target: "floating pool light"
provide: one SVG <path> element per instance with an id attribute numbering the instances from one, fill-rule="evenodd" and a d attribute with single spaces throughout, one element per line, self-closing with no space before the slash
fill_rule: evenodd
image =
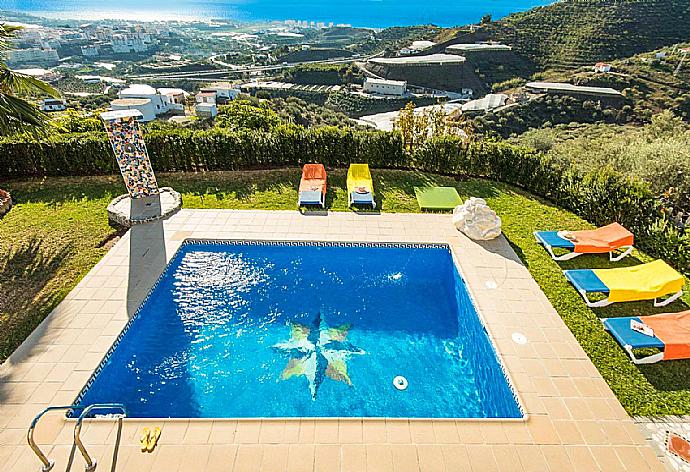
<path id="1" fill-rule="evenodd" d="M 408 382 L 406 378 L 402 376 L 396 376 L 393 380 L 393 384 L 395 388 L 401 391 L 406 390 L 408 386 Z"/>

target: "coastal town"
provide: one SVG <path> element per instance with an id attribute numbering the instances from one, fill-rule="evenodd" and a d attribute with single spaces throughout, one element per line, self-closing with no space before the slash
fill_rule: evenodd
<path id="1" fill-rule="evenodd" d="M 266 97 L 298 97 L 308 102 L 323 103 L 330 94 L 347 95 L 363 104 L 355 113 L 347 113 L 357 124 L 391 131 L 404 102 L 411 100 L 419 105 L 417 113 L 440 107 L 447 113 L 472 117 L 509 108 L 549 94 L 595 99 L 616 107 L 623 103 L 621 92 L 609 87 L 582 87 L 570 84 L 532 82 L 505 93 L 492 93 L 484 71 L 503 67 L 515 61 L 512 46 L 493 41 L 439 45 L 429 40 L 397 41 L 391 55 L 390 43 L 375 40 L 376 31 L 339 24 L 292 20 L 255 25 L 248 25 L 216 20 L 205 22 L 172 22 L 96 21 L 88 23 L 49 20 L 36 17 L 33 23 L 15 22 L 25 26 L 8 55 L 8 64 L 16 70 L 53 84 L 63 95 L 62 99 L 46 98 L 39 102 L 45 112 L 58 112 L 71 108 L 82 109 L 107 108 L 113 110 L 136 109 L 142 113 L 144 121 L 159 119 L 183 123 L 191 119 L 207 119 L 217 116 L 218 107 L 242 94 Z M 294 83 L 284 72 L 303 67 L 336 67 L 347 64 L 357 72 L 355 78 L 341 83 Z M 598 63 L 592 65 L 594 72 L 611 73 L 611 64 Z M 367 49 L 361 47 L 364 39 L 375 43 Z"/>

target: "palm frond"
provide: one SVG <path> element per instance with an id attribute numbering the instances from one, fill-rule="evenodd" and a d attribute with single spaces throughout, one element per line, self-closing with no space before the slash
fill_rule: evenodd
<path id="1" fill-rule="evenodd" d="M 57 98 L 59 94 L 52 86 L 34 77 L 19 73 L 11 70 L 4 64 L 0 62 L 0 92 L 10 95 L 46 95 Z"/>
<path id="2" fill-rule="evenodd" d="M 18 133 L 27 133 L 33 135 L 42 135 L 46 133 L 47 116 L 32 104 L 21 98 L 27 96 L 45 96 L 58 97 L 59 93 L 50 85 L 34 77 L 12 71 L 5 63 L 0 60 L 0 135 L 6 135 Z M 21 27 L 0 23 L 0 52 L 10 48 L 17 32 Z"/>
<path id="3" fill-rule="evenodd" d="M 11 38 L 15 36 L 17 31 L 22 29 L 22 26 L 14 25 L 10 25 L 6 23 L 0 23 L 0 37 L 6 37 Z"/>
<path id="4" fill-rule="evenodd" d="M 46 131 L 45 129 L 48 119 L 45 113 L 41 112 L 38 108 L 23 100 L 13 96 L 0 93 L 0 135 L 9 135 L 17 133 L 28 133 L 34 135 L 43 135 Z"/>
<path id="5" fill-rule="evenodd" d="M 6 50 L 12 47 L 12 39 L 16 38 L 17 32 L 23 28 L 20 26 L 9 25 L 5 23 L 0 23 L 0 50 Z"/>

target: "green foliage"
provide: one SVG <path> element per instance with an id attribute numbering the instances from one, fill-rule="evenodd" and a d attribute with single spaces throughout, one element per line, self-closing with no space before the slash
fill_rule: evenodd
<path id="1" fill-rule="evenodd" d="M 436 104 L 438 100 L 428 97 L 421 97 L 393 99 L 378 99 L 355 94 L 337 92 L 333 92 L 328 95 L 325 106 L 353 117 L 359 117 L 367 115 L 399 110 L 405 107 L 407 103 L 412 102 L 417 106 L 424 106 Z"/>
<path id="2" fill-rule="evenodd" d="M 47 121 L 47 116 L 32 104 L 27 101 L 28 98 L 45 97 L 57 97 L 59 93 L 48 84 L 31 76 L 15 72 L 4 63 L 2 55 L 0 57 L 0 136 L 22 133 L 38 134 L 44 132 Z M 17 36 L 17 32 L 23 28 L 10 25 L 0 22 L 0 54 L 1 54 L 12 46 L 12 42 Z"/>
<path id="3" fill-rule="evenodd" d="M 103 132 L 104 126 L 97 113 L 86 115 L 79 112 L 73 109 L 69 109 L 52 119 L 48 122 L 58 131 L 62 133 L 80 133 L 93 131 L 96 132 Z"/>
<path id="4" fill-rule="evenodd" d="M 352 120 L 346 115 L 340 112 L 313 103 L 309 103 L 297 97 L 290 97 L 286 98 L 275 98 L 262 103 L 275 111 L 284 122 L 291 123 L 306 127 L 325 126 L 354 127 L 356 126 Z"/>
<path id="5" fill-rule="evenodd" d="M 647 128 L 648 139 L 661 138 L 673 138 L 681 134 L 686 133 L 689 129 L 686 125 L 680 118 L 676 116 L 670 111 L 666 111 L 653 116 L 650 124 Z"/>
<path id="6" fill-rule="evenodd" d="M 281 123 L 279 116 L 272 110 L 266 106 L 255 104 L 248 100 L 234 100 L 225 105 L 220 106 L 215 121 L 217 127 L 235 129 L 249 129 L 269 131 Z"/>
<path id="7" fill-rule="evenodd" d="M 254 97 L 261 99 L 271 99 L 282 98 L 287 99 L 291 97 L 298 98 L 307 102 L 319 105 L 324 105 L 327 100 L 329 94 L 327 91 L 319 90 L 299 89 L 298 90 L 292 89 L 273 89 L 269 90 L 260 90 L 256 91 Z M 315 89 L 321 88 L 319 86 L 314 86 Z"/>
<path id="8" fill-rule="evenodd" d="M 395 131 L 399 132 L 402 137 L 404 148 L 409 151 L 432 139 L 447 136 L 460 136 L 465 138 L 469 138 L 471 134 L 462 115 L 458 119 L 447 114 L 443 106 L 439 106 L 428 108 L 422 111 L 416 111 L 414 103 L 410 102 L 400 112 L 393 125 Z"/>
<path id="9" fill-rule="evenodd" d="M 279 62 L 284 62 L 293 63 L 311 61 L 322 61 L 337 58 L 344 58 L 351 57 L 353 53 L 349 49 L 333 48 L 313 48 L 306 50 L 299 49 L 280 56 L 278 58 Z"/>
<path id="10" fill-rule="evenodd" d="M 104 85 L 100 83 L 87 83 L 84 81 L 75 77 L 67 75 L 68 76 L 61 77 L 56 83 L 56 88 L 63 93 L 74 94 L 78 93 L 80 94 L 103 95 Z"/>
<path id="11" fill-rule="evenodd" d="M 679 50 L 690 46 L 687 42 L 624 58 L 611 61 L 612 69 L 610 73 L 595 73 L 590 64 L 573 72 L 546 71 L 540 80 L 553 81 L 566 81 L 578 85 L 588 86 L 609 87 L 622 91 L 625 95 L 631 108 L 628 112 L 636 122 L 648 122 L 653 115 L 668 110 L 673 110 L 675 114 L 682 117 L 686 122 L 690 122 L 690 63 Z M 656 57 L 658 53 L 664 54 L 660 59 Z"/>
<path id="12" fill-rule="evenodd" d="M 356 52 L 364 54 L 370 54 L 376 52 L 380 52 L 393 53 L 398 51 L 402 48 L 408 46 L 415 40 L 425 40 L 432 39 L 438 34 L 443 31 L 441 28 L 431 25 L 420 25 L 416 26 L 394 27 L 384 29 L 373 33 L 372 38 L 368 41 L 360 41 L 356 47 Z"/>
<path id="13" fill-rule="evenodd" d="M 362 73 L 357 67 L 352 64 L 305 64 L 286 69 L 283 73 L 283 79 L 289 82 L 300 84 L 333 85 L 342 85 L 354 83 L 361 83 L 363 79 Z"/>
<path id="14" fill-rule="evenodd" d="M 305 127 L 326 126 L 355 127 L 353 123 L 345 114 L 313 103 L 309 103 L 297 97 L 277 98 L 262 98 L 257 93 L 257 96 L 233 101 L 219 108 L 219 114 L 215 120 L 215 125 L 220 128 L 237 129 L 249 129 L 269 131 L 280 124 L 294 124 Z"/>
<path id="15" fill-rule="evenodd" d="M 602 169 L 612 168 L 623 174 L 636 177 L 648 183 L 652 192 L 661 198 L 669 213 L 684 219 L 690 211 L 690 128 L 669 111 L 653 116 L 651 124 L 641 127 L 628 127 L 597 125 L 575 125 L 545 129 L 531 130 L 514 140 L 529 147 L 546 151 L 555 164 L 564 167 L 573 166 L 584 172 L 595 172 Z"/>
<path id="16" fill-rule="evenodd" d="M 513 77 L 513 78 L 500 82 L 494 83 L 492 86 L 492 92 L 495 93 L 501 92 L 512 89 L 524 86 L 526 83 L 526 79 L 519 77 Z"/>
<path id="17" fill-rule="evenodd" d="M 467 142 L 458 137 L 448 136 L 431 139 L 409 151 L 404 151 L 401 134 L 330 127 L 306 128 L 295 125 L 281 125 L 275 112 L 267 109 L 274 119 L 251 121 L 252 130 L 235 124 L 230 128 L 215 127 L 208 130 L 173 129 L 149 132 L 146 137 L 147 146 L 155 169 L 159 171 L 209 171 L 297 165 L 307 162 L 321 162 L 330 167 L 341 167 L 353 162 L 366 162 L 375 168 L 409 168 L 461 176 L 480 176 L 516 185 L 574 212 L 595 224 L 602 224 L 618 221 L 633 231 L 641 242 L 638 246 L 655 255 L 668 254 L 670 261 L 686 272 L 690 272 L 690 248 L 687 230 L 679 230 L 668 222 L 667 209 L 645 183 L 604 168 L 589 173 L 577 167 L 555 162 L 543 154 L 503 142 Z M 0 177 L 24 177 L 30 175 L 92 175 L 116 172 L 116 166 L 105 133 L 88 132 L 56 135 L 39 143 L 16 137 L 0 141 Z M 238 103 L 240 107 L 250 108 L 240 123 L 247 123 L 255 112 L 252 106 Z"/>
<path id="18" fill-rule="evenodd" d="M 555 145 L 557 141 L 554 130 L 552 127 L 542 128 L 531 129 L 514 140 L 529 148 L 542 152 L 549 152 Z"/>
<path id="19" fill-rule="evenodd" d="M 496 134 L 506 138 L 515 134 L 522 134 L 530 129 L 574 122 L 583 123 L 626 123 L 630 118 L 628 111 L 625 107 L 618 104 L 610 105 L 604 102 L 585 99 L 569 96 L 545 95 L 501 110 L 497 112 L 489 112 L 473 120 L 477 131 L 486 134 Z"/>
<path id="20" fill-rule="evenodd" d="M 116 93 L 113 89 L 109 95 L 102 95 L 102 94 L 83 96 L 71 96 L 67 98 L 68 104 L 69 107 L 88 111 L 93 111 L 109 107 L 111 101 L 117 97 Z"/>

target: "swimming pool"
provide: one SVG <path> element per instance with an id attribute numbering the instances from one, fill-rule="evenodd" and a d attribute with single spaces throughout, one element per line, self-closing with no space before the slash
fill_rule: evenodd
<path id="1" fill-rule="evenodd" d="M 416 244 L 328 243 L 188 240 L 181 246 L 150 293 L 78 397 L 77 404 L 124 402 L 131 417 L 235 418 L 250 417 L 520 418 L 524 416 L 446 245 Z"/>

